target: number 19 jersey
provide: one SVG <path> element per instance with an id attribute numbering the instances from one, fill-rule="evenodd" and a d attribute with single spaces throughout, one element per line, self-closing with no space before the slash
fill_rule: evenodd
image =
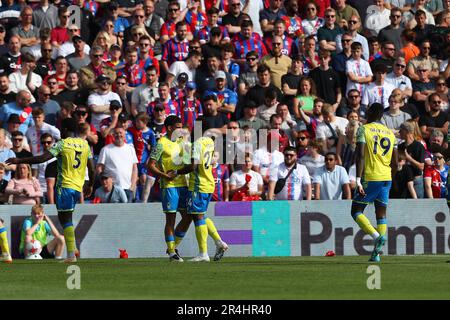
<path id="1" fill-rule="evenodd" d="M 364 181 L 392 181 L 391 173 L 391 169 L 390 165 L 393 151 L 396 139 L 391 130 L 379 122 L 373 122 L 359 127 L 357 134 L 357 143 L 365 143 L 364 152 L 365 155 L 364 160 Z"/>
<path id="2" fill-rule="evenodd" d="M 215 180 L 213 175 L 211 163 L 214 155 L 214 142 L 211 138 L 207 137 L 203 137 L 194 142 L 192 158 L 194 159 L 194 163 L 198 165 L 196 170 L 190 173 L 189 186 L 189 190 L 193 192 L 210 193 L 210 194 L 214 193 L 215 189 Z"/>
<path id="3" fill-rule="evenodd" d="M 88 159 L 92 157 L 89 145 L 85 139 L 77 138 L 67 138 L 57 142 L 49 151 L 54 156 L 57 158 L 58 172 L 57 183 L 57 187 L 69 188 L 77 191 L 82 192 L 86 174 L 86 168 Z"/>

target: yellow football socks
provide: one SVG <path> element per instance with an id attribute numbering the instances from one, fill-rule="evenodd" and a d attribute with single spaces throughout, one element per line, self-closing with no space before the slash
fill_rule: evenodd
<path id="1" fill-rule="evenodd" d="M 377 239 L 379 236 L 379 234 L 376 229 L 372 226 L 370 222 L 364 214 L 360 213 L 355 217 L 357 218 L 354 218 L 356 222 L 363 231 L 367 234 L 371 236 L 372 236 L 373 239 Z"/>
<path id="2" fill-rule="evenodd" d="M 211 236 L 215 242 L 221 240 L 221 238 L 215 226 L 213 221 L 209 218 L 207 218 L 205 219 L 208 231 L 209 236 Z"/>
<path id="3" fill-rule="evenodd" d="M 195 221 L 195 231 L 199 249 L 200 254 L 206 254 L 207 252 L 207 246 L 208 228 L 204 219 L 199 220 Z"/>
<path id="4" fill-rule="evenodd" d="M 7 236 L 6 228 L 5 227 L 1 227 L 3 228 L 0 228 L 0 248 L 3 255 L 10 254 L 10 251 Z"/>
<path id="5" fill-rule="evenodd" d="M 173 235 L 169 235 L 165 237 L 167 246 L 168 253 L 171 254 L 175 253 L 175 239 Z"/>
<path id="6" fill-rule="evenodd" d="M 72 222 L 67 222 L 63 227 L 63 231 L 66 244 L 67 252 L 68 257 L 74 257 L 75 255 L 76 243 L 75 238 L 75 234 L 73 224 Z"/>
<path id="7" fill-rule="evenodd" d="M 386 235 L 387 229 L 387 221 L 384 217 L 383 219 L 377 219 L 377 230 L 380 235 Z"/>

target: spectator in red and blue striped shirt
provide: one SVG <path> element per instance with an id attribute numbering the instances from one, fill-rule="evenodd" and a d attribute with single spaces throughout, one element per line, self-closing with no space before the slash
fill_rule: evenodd
<path id="1" fill-rule="evenodd" d="M 161 65 L 165 73 L 168 73 L 171 64 L 176 61 L 183 61 L 187 58 L 189 51 L 189 42 L 186 37 L 187 33 L 187 25 L 185 21 L 181 21 L 176 24 L 176 37 L 169 40 L 164 44 L 163 54 L 161 60 Z"/>
<path id="2" fill-rule="evenodd" d="M 172 100 L 170 94 L 170 87 L 168 83 L 164 82 L 159 85 L 158 91 L 159 97 L 155 101 L 151 102 L 147 108 L 147 114 L 151 116 L 152 118 L 153 113 L 153 109 L 158 105 L 163 105 L 165 109 L 165 112 L 167 116 L 172 115 L 180 116 L 180 112 L 178 103 L 177 102 Z"/>
<path id="3" fill-rule="evenodd" d="M 215 190 L 212 196 L 212 201 L 229 201 L 229 182 L 230 174 L 227 165 L 218 163 L 219 157 L 219 152 L 215 150 L 214 155 L 212 162 L 212 171 L 215 182 Z"/>
<path id="4" fill-rule="evenodd" d="M 202 106 L 200 100 L 196 98 L 196 84 L 193 80 L 186 83 L 186 95 L 182 98 L 178 100 L 178 102 L 180 109 L 182 124 L 188 126 L 190 131 L 193 131 L 194 123 L 197 118 L 203 114 Z"/>
<path id="5" fill-rule="evenodd" d="M 201 30 L 202 29 L 207 25 L 207 17 L 204 12 L 200 11 L 199 12 L 199 8 L 201 10 L 201 5 L 200 0 L 192 0 L 191 5 L 191 6 L 186 14 L 186 15 L 185 19 L 189 26 L 191 30 L 194 34 Z"/>
<path id="6" fill-rule="evenodd" d="M 241 31 L 238 40 L 233 40 L 233 44 L 235 47 L 235 62 L 239 63 L 240 65 L 244 65 L 246 61 L 246 54 L 251 51 L 257 52 L 260 59 L 267 54 L 266 48 L 265 47 L 261 40 L 257 40 L 253 35 L 253 23 L 249 20 L 244 20 L 241 25 Z"/>
<path id="7" fill-rule="evenodd" d="M 282 39 L 282 47 L 281 51 L 283 55 L 292 56 L 294 46 L 296 47 L 294 40 L 290 37 L 286 36 L 286 29 L 285 20 L 279 19 L 274 22 L 274 27 L 273 32 L 268 35 L 270 36 L 264 37 L 264 43 L 268 52 L 272 51 L 273 47 L 272 44 L 272 40 L 274 36 L 280 36 Z M 299 50 L 295 47 L 296 51 Z"/>
<path id="8" fill-rule="evenodd" d="M 159 76 L 159 63 L 157 59 L 154 56 L 153 50 L 151 48 L 151 38 L 146 35 L 139 37 L 139 50 L 138 63 L 142 69 L 146 70 L 149 66 L 153 66 L 152 65 L 156 67 L 157 73 Z"/>
<path id="9" fill-rule="evenodd" d="M 126 51 L 126 61 L 125 65 L 121 68 L 117 70 L 117 76 L 125 76 L 127 80 L 129 89 L 126 91 L 130 92 L 136 87 L 146 82 L 146 74 L 144 69 L 137 63 L 138 59 L 138 55 L 136 47 L 128 47 Z"/>
<path id="10" fill-rule="evenodd" d="M 160 43 L 164 45 L 171 38 L 175 37 L 176 33 L 176 24 L 181 21 L 184 21 L 185 16 L 188 9 L 183 10 L 183 12 L 180 12 L 180 3 L 176 0 L 171 0 L 167 8 L 167 18 L 161 28 L 160 33 Z M 192 33 L 188 25 L 188 38 L 192 40 Z"/>
<path id="11" fill-rule="evenodd" d="M 221 30 L 222 36 L 222 41 L 224 42 L 228 42 L 230 41 L 230 37 L 228 33 L 227 28 L 224 26 L 220 26 L 218 25 L 219 15 L 219 10 L 215 7 L 211 7 L 207 12 L 207 25 L 196 33 L 196 38 L 198 38 L 199 39 L 201 44 L 205 44 L 205 43 L 209 42 L 211 34 L 211 29 L 215 27 L 217 27 Z"/>

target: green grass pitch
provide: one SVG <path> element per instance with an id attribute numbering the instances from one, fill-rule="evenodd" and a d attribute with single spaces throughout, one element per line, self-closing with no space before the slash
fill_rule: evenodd
<path id="1" fill-rule="evenodd" d="M 366 256 L 344 257 L 316 257 L 236 258 L 224 257 L 221 262 L 199 263 L 171 263 L 166 259 L 81 259 L 77 264 L 81 272 L 81 290 L 68 290 L 66 283 L 70 275 L 66 273 L 68 265 L 52 260 L 15 260 L 13 264 L 0 264 L 0 286 L 2 293 L 2 299 L 153 299 L 164 300 L 203 299 L 207 300 L 226 299 L 275 299 L 450 299 L 450 256 L 446 255 L 420 256 L 383 256 L 380 264 L 381 282 L 381 290 L 368 290 L 367 285 L 369 263 Z"/>

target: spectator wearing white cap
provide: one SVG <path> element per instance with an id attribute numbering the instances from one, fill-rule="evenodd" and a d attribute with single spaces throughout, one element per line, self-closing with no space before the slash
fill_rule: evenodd
<path id="1" fill-rule="evenodd" d="M 219 106 L 218 111 L 227 114 L 234 113 L 236 107 L 237 101 L 237 95 L 234 91 L 229 89 L 226 87 L 227 83 L 227 77 L 225 72 L 220 70 L 216 72 L 214 79 L 216 83 L 215 89 L 206 91 L 204 95 L 214 95 L 217 97 L 217 101 Z"/>

